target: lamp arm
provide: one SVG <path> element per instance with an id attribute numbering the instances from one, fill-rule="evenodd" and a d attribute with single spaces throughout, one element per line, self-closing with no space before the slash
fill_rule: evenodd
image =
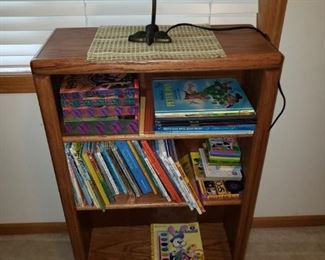
<path id="1" fill-rule="evenodd" d="M 128 40 L 132 42 L 146 42 L 148 46 L 155 42 L 166 43 L 172 42 L 171 41 L 171 39 L 166 32 L 162 31 L 159 31 L 159 27 L 155 24 L 156 22 L 156 16 L 157 2 L 156 0 L 152 0 L 152 6 L 151 23 L 145 27 L 145 31 L 139 31 L 133 34 L 129 35 Z"/>

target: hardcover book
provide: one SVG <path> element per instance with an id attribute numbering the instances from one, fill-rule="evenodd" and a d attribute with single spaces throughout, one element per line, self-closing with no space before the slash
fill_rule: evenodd
<path id="1" fill-rule="evenodd" d="M 218 79 L 203 79 L 181 80 L 153 80 L 153 90 L 155 117 L 158 118 L 197 117 L 211 117 L 235 115 L 254 115 L 255 111 L 237 80 L 232 78 L 222 78 Z"/>
<path id="2" fill-rule="evenodd" d="M 198 222 L 192 223 L 184 223 L 162 224 L 152 224 L 151 228 L 152 260 L 204 260 L 204 254 L 202 242 Z"/>
<path id="3" fill-rule="evenodd" d="M 137 79 L 131 74 L 88 74 L 86 75 L 66 75 L 63 80 L 62 84 L 60 88 L 60 94 L 61 98 L 73 99 L 87 97 L 104 97 L 111 96 L 128 95 L 132 96 L 139 91 L 139 84 Z"/>
<path id="4" fill-rule="evenodd" d="M 84 121 L 78 121 L 64 122 L 64 130 L 67 135 L 87 135 L 120 134 L 127 134 L 138 133 L 138 119 L 110 119 L 112 118 L 93 119 L 89 118 L 89 120 L 84 119 Z"/>

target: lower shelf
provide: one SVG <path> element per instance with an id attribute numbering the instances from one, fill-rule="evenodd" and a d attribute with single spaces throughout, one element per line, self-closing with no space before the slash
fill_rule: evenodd
<path id="1" fill-rule="evenodd" d="M 116 227 L 94 228 L 92 234 L 89 255 L 89 259 L 94 260 L 124 260 L 128 259 L 137 260 L 151 260 L 151 255 L 150 226 L 135 226 L 131 227 L 127 227 Z M 200 223 L 200 229 L 202 238 L 205 257 L 205 260 L 230 260 L 231 256 L 224 228 L 222 223 Z"/>

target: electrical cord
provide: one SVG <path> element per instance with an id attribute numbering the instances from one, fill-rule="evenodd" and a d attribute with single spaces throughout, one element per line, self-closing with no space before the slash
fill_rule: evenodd
<path id="1" fill-rule="evenodd" d="M 172 26 L 167 29 L 166 34 L 172 30 L 173 29 L 180 26 L 189 26 L 193 27 L 210 31 L 228 31 L 237 30 L 248 29 L 253 30 L 259 33 L 270 43 L 275 47 L 272 43 L 271 40 L 268 35 L 259 29 L 255 27 L 251 26 L 235 26 L 223 27 L 215 28 L 202 26 L 188 23 L 180 23 Z M 281 110 L 275 119 L 271 124 L 269 128 L 269 132 L 270 131 L 284 112 L 286 107 L 286 98 L 283 92 L 280 82 L 278 82 L 278 88 L 280 93 L 283 100 L 283 105 Z"/>
<path id="2" fill-rule="evenodd" d="M 279 113 L 272 123 L 269 128 L 269 130 L 271 130 L 275 124 L 284 112 L 286 105 L 286 98 L 283 92 L 280 82 L 278 82 L 278 88 L 283 100 L 283 103 L 281 111 Z"/>

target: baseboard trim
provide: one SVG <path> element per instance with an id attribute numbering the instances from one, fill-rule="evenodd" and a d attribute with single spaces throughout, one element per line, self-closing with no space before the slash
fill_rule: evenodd
<path id="1" fill-rule="evenodd" d="M 66 224 L 63 222 L 48 222 L 46 223 L 20 223 L 4 224 L 0 224 L 0 235 L 4 235 L 23 234 L 29 234 L 50 233 L 60 233 L 67 232 Z"/>
<path id="2" fill-rule="evenodd" d="M 325 215 L 315 215 L 311 216 L 295 216 L 273 217 L 255 217 L 253 220 L 253 228 L 260 228 L 293 227 L 312 226 L 316 226 L 325 225 Z M 67 232 L 67 228 L 65 222 L 48 222 L 46 223 L 20 223 L 4 224 L 0 224 L 0 235 L 28 234 L 51 233 L 60 233 Z"/>
<path id="3" fill-rule="evenodd" d="M 286 227 L 290 227 L 311 226 L 316 226 L 325 225 L 325 215 L 312 215 L 310 216 L 291 216 L 269 217 L 255 217 L 253 221 L 253 228 L 257 228 Z"/>

